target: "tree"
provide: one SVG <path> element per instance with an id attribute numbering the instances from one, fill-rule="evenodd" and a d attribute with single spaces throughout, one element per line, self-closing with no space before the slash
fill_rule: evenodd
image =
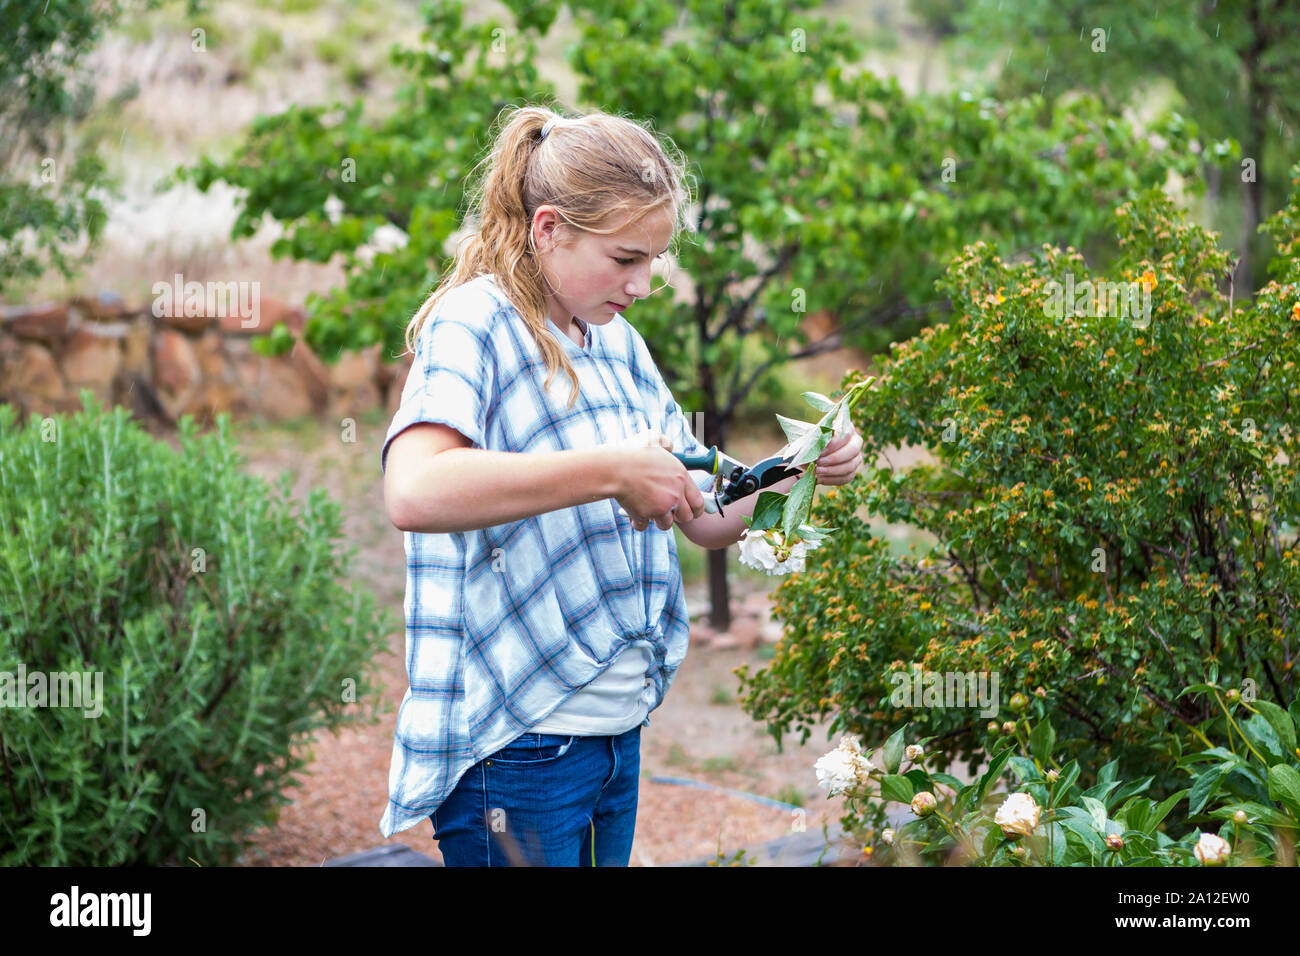
<path id="1" fill-rule="evenodd" d="M 17 279 L 36 277 L 48 266 L 40 252 L 45 251 L 51 265 L 67 278 L 75 272 L 75 263 L 66 258 L 64 245 L 76 241 L 84 227 L 92 249 L 103 229 L 106 213 L 94 191 L 113 188 L 96 143 L 67 131 L 87 115 L 94 101 L 94 85 L 76 72 L 78 61 L 127 10 L 128 4 L 74 0 L 52 3 L 41 0 L 0 0 L 0 30 L 6 38 L 0 49 L 0 289 Z M 202 11 L 202 0 L 189 0 L 190 13 Z M 162 0 L 149 0 L 141 9 L 155 8 Z"/>
<path id="2" fill-rule="evenodd" d="M 983 237 L 1010 255 L 1049 240 L 1082 244 L 1099 230 L 1113 201 L 1195 168 L 1187 128 L 1176 115 L 1158 124 L 1166 143 L 1157 148 L 1089 99 L 1052 110 L 1044 121 L 1037 101 L 999 103 L 962 94 L 909 100 L 894 82 L 863 72 L 849 75 L 862 50 L 844 26 L 812 18 L 797 5 L 766 0 L 704 0 L 683 11 L 669 2 L 570 2 L 581 36 L 568 54 L 585 104 L 650 120 L 692 159 L 699 187 L 696 239 L 683 246 L 679 264 L 697 289 L 693 304 L 656 296 L 637 305 L 634 319 L 683 407 L 703 413 L 704 443 L 725 448 L 734 416 L 782 365 L 850 343 L 872 350 L 915 330 L 947 308 L 932 290 L 947 255 L 972 239 Z M 231 161 L 206 159 L 176 173 L 205 189 L 219 178 L 247 190 L 232 236 L 251 235 L 267 212 L 287 225 L 273 252 L 322 261 L 342 252 L 348 274 L 347 287 L 309 301 L 305 337 L 326 359 L 382 340 L 390 355 L 401 349 L 405 322 L 449 262 L 445 246 L 464 204 L 464 176 L 485 149 L 486 128 L 506 103 L 554 98 L 533 64 L 537 39 L 550 29 L 560 4 L 509 0 L 516 23 L 463 25 L 459 3 L 429 7 L 424 50 L 393 52 L 415 75 L 385 120 L 364 122 L 361 107 L 296 109 L 259 119 Z M 712 620 L 721 629 L 729 625 L 725 551 L 709 553 Z M 404 247 L 370 257 L 357 253 L 381 225 L 397 226 L 407 237 Z M 827 311 L 838 324 L 834 332 L 813 342 L 805 332 L 806 312 Z M 343 204 L 334 222 L 323 210 L 331 195 Z"/>
<path id="3" fill-rule="evenodd" d="M 1237 290 L 1249 296 L 1262 279 L 1269 243 L 1257 234 L 1267 212 L 1284 205 L 1288 189 L 1283 172 L 1296 158 L 1294 134 L 1300 114 L 1300 49 L 1292 40 L 1300 28 L 1300 6 L 1290 3 L 1255 0 L 1176 0 L 1161 3 L 1158 10 L 1111 0 L 1096 2 L 1077 0 L 1003 0 L 997 4 L 913 0 L 913 9 L 940 32 L 956 34 L 953 43 L 963 57 L 982 67 L 1006 54 L 991 93 L 996 96 L 1017 96 L 1036 91 L 1053 101 L 1072 90 L 1093 90 L 1112 111 L 1138 103 L 1157 79 L 1171 81 L 1191 115 L 1210 137 L 1233 140 L 1240 167 L 1228 166 L 1230 180 L 1240 181 L 1242 207 Z M 1216 185 L 1220 167 L 1212 171 Z"/>

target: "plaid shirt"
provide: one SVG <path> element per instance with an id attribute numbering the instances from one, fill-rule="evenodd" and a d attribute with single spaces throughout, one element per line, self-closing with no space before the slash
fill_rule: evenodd
<path id="1" fill-rule="evenodd" d="M 651 711 L 661 703 L 687 651 L 689 624 L 674 536 L 654 526 L 637 533 L 613 498 L 472 531 L 429 534 L 404 532 L 407 573 L 405 608 L 408 687 L 398 714 L 389 778 L 389 803 L 379 825 L 385 838 L 415 825 L 438 809 L 467 769 L 527 731 L 604 670 L 629 642 L 643 638 L 652 643 L 653 671 L 643 693 Z M 587 326 L 584 349 L 549 321 L 549 329 L 564 347 L 579 377 L 581 392 L 572 410 L 566 408 L 571 379 L 561 369 L 545 391 L 546 365 L 522 318 L 490 275 L 484 274 L 447 293 L 421 329 L 411 369 L 380 454 L 383 471 L 391 439 L 413 423 L 436 422 L 452 426 L 479 448 L 520 454 L 597 447 L 653 427 L 672 438 L 674 451 L 704 452 L 659 373 L 640 334 L 620 314 L 604 326 Z M 695 472 L 701 490 L 710 488 L 711 477 Z"/>

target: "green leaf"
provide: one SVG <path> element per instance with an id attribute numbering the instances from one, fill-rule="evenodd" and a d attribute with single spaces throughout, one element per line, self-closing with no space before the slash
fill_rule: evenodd
<path id="1" fill-rule="evenodd" d="M 1253 703 L 1260 711 L 1273 729 L 1283 748 L 1283 753 L 1287 756 L 1294 754 L 1296 746 L 1296 735 L 1291 716 L 1279 706 L 1269 701 L 1258 700 Z"/>
<path id="2" fill-rule="evenodd" d="M 1073 833 L 1080 839 L 1091 854 L 1091 860 L 1095 862 L 1096 856 L 1105 854 L 1106 850 L 1104 842 L 1096 830 L 1088 823 L 1073 817 L 1064 817 L 1059 822 L 1061 826 Z"/>
<path id="3" fill-rule="evenodd" d="M 914 795 L 912 782 L 905 776 L 893 774 L 889 774 L 881 779 L 880 790 L 882 798 L 902 803 L 910 803 Z"/>
<path id="4" fill-rule="evenodd" d="M 1126 829 L 1144 831 L 1145 825 L 1154 806 L 1154 802 L 1146 798 L 1134 796 L 1120 808 L 1116 816 L 1118 820 L 1122 821 Z"/>
<path id="5" fill-rule="evenodd" d="M 994 757 L 988 769 L 982 776 L 976 790 L 975 803 L 976 807 L 982 802 L 988 787 L 991 782 L 995 781 L 1010 757 L 1014 748 L 1009 745 Z"/>
<path id="6" fill-rule="evenodd" d="M 1034 728 L 1031 732 L 1029 742 L 1030 751 L 1036 759 L 1045 764 L 1049 761 L 1056 738 L 1055 732 L 1048 719 L 1044 718 Z"/>
<path id="7" fill-rule="evenodd" d="M 1118 757 L 1103 766 L 1098 773 L 1098 783 L 1103 783 L 1116 780 L 1118 770 Z"/>
<path id="8" fill-rule="evenodd" d="M 1053 791 L 1056 800 L 1060 800 L 1063 794 L 1067 793 L 1080 775 L 1080 768 L 1077 760 L 1072 760 L 1060 770 L 1058 780 L 1054 787 Z"/>
<path id="9" fill-rule="evenodd" d="M 1185 788 L 1172 794 L 1160 803 L 1147 815 L 1142 828 L 1146 833 L 1154 833 L 1159 825 L 1178 802 L 1190 792 Z"/>
<path id="10" fill-rule="evenodd" d="M 960 791 L 967 785 L 951 774 L 939 772 L 935 772 L 930 774 L 931 779 L 938 783 L 951 787 L 956 792 Z"/>
<path id="11" fill-rule="evenodd" d="M 1269 720 L 1262 714 L 1256 714 L 1240 724 L 1241 731 L 1256 750 L 1261 752 L 1267 764 L 1281 762 L 1290 756 L 1290 752 L 1284 751 L 1278 736 Z"/>
<path id="12" fill-rule="evenodd" d="M 1094 825 L 1100 833 L 1105 834 L 1106 830 L 1107 816 L 1107 812 L 1105 806 L 1097 799 L 1091 797 L 1083 796 L 1081 801 L 1088 812 Z"/>
<path id="13" fill-rule="evenodd" d="M 905 726 L 894 732 L 886 741 L 882 748 L 881 755 L 883 766 L 888 774 L 896 774 L 900 765 L 905 746 L 903 742 L 903 735 Z"/>
<path id="14" fill-rule="evenodd" d="M 1105 801 L 1111 792 L 1121 785 L 1119 780 L 1109 780 L 1098 784 L 1084 792 L 1084 796 L 1103 801 Z"/>
<path id="15" fill-rule="evenodd" d="M 794 486 L 786 499 L 782 520 L 784 533 L 787 539 L 793 536 L 796 528 L 806 520 L 816 484 L 814 468 L 808 468 Z"/>
<path id="16" fill-rule="evenodd" d="M 836 403 L 825 396 L 813 391 L 806 391 L 801 394 L 810 404 L 819 411 L 825 413 L 835 408 Z"/>
<path id="17" fill-rule="evenodd" d="M 750 525 L 751 530 L 758 531 L 766 531 L 776 526 L 780 521 L 786 504 L 787 496 L 779 492 L 763 491 L 758 497 Z"/>
<path id="18" fill-rule="evenodd" d="M 1294 768 L 1285 764 L 1277 764 L 1269 769 L 1268 788 L 1269 796 L 1284 805 L 1300 820 L 1300 773 Z"/>
<path id="19" fill-rule="evenodd" d="M 777 414 L 776 417 L 784 432 L 789 443 L 794 443 L 810 436 L 814 432 L 819 430 L 818 424 L 793 419 Z"/>
<path id="20" fill-rule="evenodd" d="M 1190 792 L 1189 799 L 1189 813 L 1194 814 L 1199 813 L 1216 790 L 1221 778 L 1229 767 L 1221 764 L 1202 773 L 1196 778 Z"/>
<path id="21" fill-rule="evenodd" d="M 1022 782 L 1041 779 L 1041 775 L 1036 764 L 1031 759 L 1021 756 L 1014 756 L 1009 759 L 1009 763 L 1018 780 Z"/>

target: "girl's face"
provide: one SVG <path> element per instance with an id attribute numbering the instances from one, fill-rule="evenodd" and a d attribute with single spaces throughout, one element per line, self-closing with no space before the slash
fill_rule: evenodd
<path id="1" fill-rule="evenodd" d="M 561 218 L 553 206 L 543 205 L 536 211 L 532 226 L 534 243 L 545 283 L 547 304 L 550 318 L 562 331 L 570 331 L 572 316 L 597 326 L 606 324 L 635 301 L 651 293 L 652 264 L 666 249 L 672 237 L 674 222 L 669 210 L 660 207 L 625 225 L 617 232 L 601 235 L 574 229 Z"/>

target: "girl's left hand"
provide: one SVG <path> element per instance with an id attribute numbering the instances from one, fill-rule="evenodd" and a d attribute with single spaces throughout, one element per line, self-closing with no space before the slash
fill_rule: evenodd
<path id="1" fill-rule="evenodd" d="M 864 463 L 862 452 L 863 441 L 850 421 L 848 433 L 830 441 L 819 458 L 815 462 L 817 483 L 823 485 L 842 485 L 854 480 Z"/>

